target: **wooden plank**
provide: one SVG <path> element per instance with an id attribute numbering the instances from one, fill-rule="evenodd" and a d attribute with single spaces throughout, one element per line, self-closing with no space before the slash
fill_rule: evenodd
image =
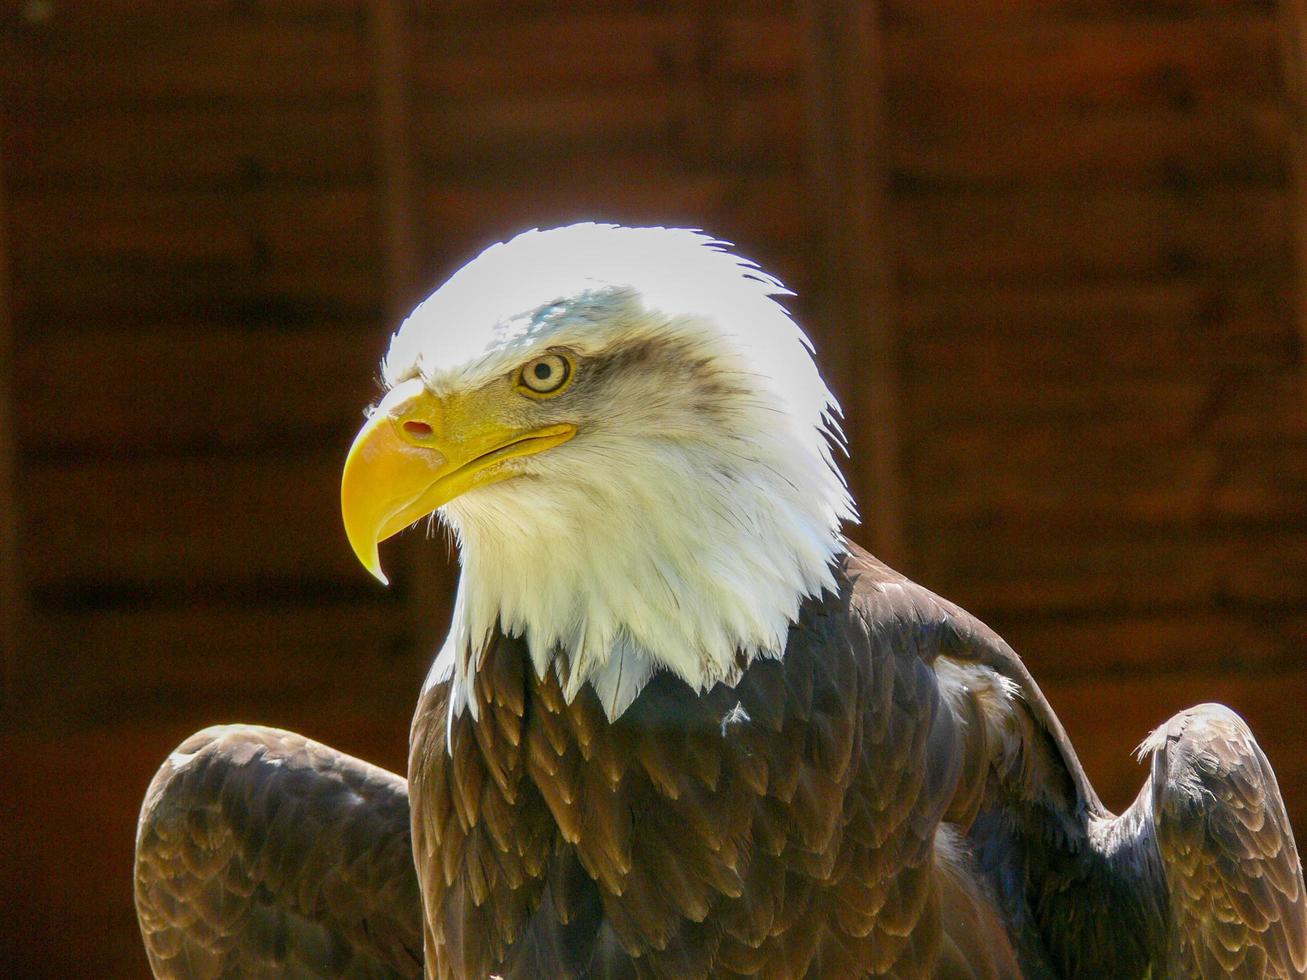
<path id="1" fill-rule="evenodd" d="M 735 84 L 793 79 L 797 66 L 798 46 L 792 17 L 779 13 L 735 14 L 683 7 L 664 10 L 647 8 L 629 12 L 575 11 L 556 8 L 553 14 L 534 18 L 526 30 L 520 21 L 464 17 L 452 12 L 418 24 L 412 32 L 414 83 L 420 99 L 458 99 L 488 94 L 517 95 L 547 90 L 555 93 L 597 91 L 708 78 Z"/>
<path id="2" fill-rule="evenodd" d="M 1307 425 L 1296 408 L 1297 379 L 1291 368 L 1272 371 L 1192 376 L 1073 380 L 1059 376 L 1018 380 L 949 377 L 940 373 L 905 386 L 914 443 L 957 432 L 955 448 L 979 454 L 986 438 L 1020 440 L 1019 445 L 1034 452 L 1056 452 L 1079 440 L 1089 449 L 1136 450 L 1150 446 L 1208 445 L 1235 451 L 1292 446 L 1307 436 Z"/>
<path id="3" fill-rule="evenodd" d="M 1103 521 L 1093 525 L 1060 523 L 1015 512 L 951 521 L 920 522 L 914 537 L 914 560 L 909 572 L 943 594 L 992 619 L 1014 614 L 1144 611 L 1159 606 L 1216 606 L 1240 602 L 1277 608 L 1298 607 L 1307 600 L 1307 524 L 1280 521 L 1200 527 L 1189 525 L 1132 525 Z"/>
<path id="4" fill-rule="evenodd" d="M 1279 89 L 1277 58 L 1278 28 L 1274 18 L 1259 12 L 1175 21 L 1127 18 L 1036 22 L 1020 25 L 996 21 L 986 25 L 955 21 L 934 31 L 892 31 L 885 41 L 887 117 L 898 126 L 941 125 L 949 121 L 964 126 L 988 125 L 1017 118 L 1031 120 L 1146 107 L 1192 110 L 1221 108 L 1250 101 L 1271 101 Z"/>
<path id="5" fill-rule="evenodd" d="M 635 203 L 655 201 L 661 190 L 680 181 L 687 196 L 702 194 L 704 188 L 742 182 L 765 187 L 793 184 L 797 179 L 797 167 L 778 154 L 759 155 L 750 163 L 743 156 L 734 161 L 709 154 L 697 155 L 686 149 L 696 137 L 684 140 L 651 135 L 647 143 L 599 140 L 594 146 L 556 141 L 537 145 L 525 140 L 499 154 L 475 145 L 475 135 L 467 134 L 467 156 L 451 145 L 436 149 L 443 156 L 422 155 L 421 176 L 438 193 L 459 195 L 487 193 L 497 185 L 510 194 L 525 194 L 565 205 L 570 192 L 557 188 L 553 181 L 564 181 L 567 188 L 575 187 L 573 194 L 587 194 L 597 201 L 601 195 Z M 542 187 L 542 174 L 551 174 L 551 180 Z M 621 174 L 631 175 L 624 183 L 616 178 Z M 480 159 L 476 154 L 483 151 L 490 154 Z"/>
<path id="6" fill-rule="evenodd" d="M 767 81 L 791 83 L 796 78 L 801 79 L 806 57 L 802 23 L 803 11 L 790 5 L 780 5 L 779 9 L 722 17 L 708 21 L 708 48 L 712 59 L 706 63 L 720 82 L 738 85 L 749 82 Z"/>
<path id="7" fill-rule="evenodd" d="M 56 330 L 79 330 L 94 326 L 125 330 L 142 324 L 210 321 L 256 326 L 316 323 L 332 320 L 382 322 L 381 276 L 378 258 L 341 262 L 324 249 L 324 253 L 294 264 L 265 267 L 227 261 L 181 262 L 138 260 L 123 256 L 97 260 L 63 258 L 35 261 L 29 256 L 16 256 L 17 278 L 14 300 L 17 320 Z"/>
<path id="8" fill-rule="evenodd" d="M 1178 607 L 1172 606 L 1117 614 L 1090 611 L 1082 615 L 1004 615 L 992 623 L 1020 654 L 1034 675 L 1046 682 L 1087 682 L 1106 677 L 1136 677 L 1140 679 L 1190 671 L 1220 672 L 1236 663 L 1241 670 L 1277 670 L 1301 667 L 1301 640 L 1307 625 L 1307 615 L 1301 609 Z"/>
<path id="9" fill-rule="evenodd" d="M 1060 284 L 1118 278 L 1143 279 L 1198 276 L 1288 277 L 1291 221 L 1285 196 L 1279 189 L 1225 188 L 1188 192 L 1090 190 L 1080 195 L 1041 190 L 1004 194 L 960 193 L 901 198 L 896 202 L 895 245 L 900 281 L 910 289 L 981 284 Z"/>
<path id="10" fill-rule="evenodd" d="M 886 224 L 884 125 L 881 118 L 882 46 L 872 6 L 809 0 L 801 8 L 804 42 L 802 75 L 807 133 L 806 209 L 813 216 L 806 228 L 814 256 L 814 324 L 832 353 L 835 370 L 829 377 L 849 419 L 850 483 L 873 549 L 892 562 L 907 558 L 899 440 L 900 383 L 892 309 L 892 256 Z"/>
<path id="11" fill-rule="evenodd" d="M 1059 715 L 1090 776 L 1108 806 L 1119 811 L 1129 804 L 1145 779 L 1147 771 L 1133 760 L 1133 748 L 1154 728 L 1183 708 L 1205 702 L 1223 702 L 1244 716 L 1275 769 L 1293 824 L 1303 827 L 1307 814 L 1307 730 L 1301 723 L 1301 706 L 1307 696 L 1307 672 L 1299 667 L 1282 671 L 1242 673 L 1233 663 L 1225 669 L 1201 673 L 1184 673 L 1163 677 L 1107 679 L 1043 683 L 1043 689 Z"/>
<path id="12" fill-rule="evenodd" d="M 124 260 L 151 263 L 161 275 L 170 263 L 222 262 L 262 269 L 277 265 L 296 265 L 325 256 L 336 262 L 365 261 L 376 252 L 379 235 L 375 189 L 365 185 L 190 189 L 186 190 L 126 188 L 28 192 L 14 195 L 12 211 L 13 240 L 27 262 L 38 263 L 50 260 Z"/>
<path id="13" fill-rule="evenodd" d="M 270 21 L 233 15 L 207 20 L 202 29 L 175 15 L 142 21 L 105 20 L 64 26 L 57 16 L 34 29 L 8 34 L 8 55 L 0 61 L 0 92 L 10 110 L 36 111 L 69 110 L 84 113 L 125 106 L 232 103 L 241 104 L 356 100 L 366 94 L 369 84 L 366 37 L 362 23 L 352 18 L 298 22 Z M 159 30 L 160 23 L 175 23 L 177 30 Z"/>
<path id="14" fill-rule="evenodd" d="M 411 123 L 407 95 L 409 69 L 404 42 L 410 27 L 405 8 L 396 0 L 372 0 L 369 5 L 374 67 L 374 133 L 380 174 L 382 242 L 386 278 L 385 291 L 390 319 L 397 322 L 410 311 L 418 300 L 418 254 L 416 234 L 416 186 L 410 137 Z"/>
<path id="15" fill-rule="evenodd" d="M 992 438 L 963 440 L 945 437 L 932 441 L 908 469 L 914 492 L 914 513 L 918 520 L 932 524 L 998 515 L 1019 515 L 1021 519 L 1043 525 L 1053 522 L 1083 525 L 1191 522 L 1220 515 L 1212 513 L 1210 487 L 1219 477 L 1224 456 L 1210 447 L 1186 445 L 1125 448 L 1114 452 L 1088 445 L 1076 452 L 1064 445 L 1048 447 L 1038 434 L 1032 439 L 995 431 Z M 1279 513 L 1279 495 L 1270 502 L 1272 515 Z M 1297 508 L 1305 518 L 1307 509 Z"/>
<path id="16" fill-rule="evenodd" d="M 47 9 L 26 0 L 0 0 L 0 23 L 8 30 L 34 32 L 55 27 L 77 34 L 131 33 L 172 34 L 208 28 L 214 24 L 235 21 L 258 23 L 275 22 L 311 22 L 326 20 L 356 22 L 361 19 L 363 0 L 279 0 L 273 4 L 224 0 L 188 0 L 184 18 L 178 17 L 178 6 L 171 0 L 98 0 L 93 4 L 61 5 Z"/>
<path id="17" fill-rule="evenodd" d="M 1228 518 L 1233 521 L 1261 521 L 1277 516 L 1287 521 L 1301 521 L 1307 509 L 1307 436 L 1293 442 L 1276 446 L 1247 445 L 1242 451 L 1231 453 L 1223 462 L 1219 477 L 1209 489 L 1208 514 Z"/>
<path id="18" fill-rule="evenodd" d="M 996 119 L 932 122 L 894 115 L 888 125 L 889 159 L 893 184 L 903 192 L 1051 187 L 1065 188 L 1161 186 L 1179 189 L 1225 183 L 1281 186 L 1287 179 L 1289 124 L 1284 106 L 1270 98 L 1189 110 L 1150 106 L 1094 111 L 1071 110 L 1048 117 L 1011 111 Z"/>
<path id="19" fill-rule="evenodd" d="M 1273 0 L 1165 0 L 1159 3 L 1140 3 L 1136 0 L 881 0 L 882 17 L 888 29 L 897 30 L 954 25 L 961 21 L 971 25 L 991 25 L 998 21 L 1042 20 L 1081 23 L 1108 19 L 1129 21 L 1152 20 L 1170 22 L 1214 16 L 1224 16 L 1234 12 L 1267 13 L 1274 7 Z"/>
<path id="20" fill-rule="evenodd" d="M 523 30 L 529 30 L 538 19 L 555 17 L 561 9 L 558 0 L 448 0 L 440 5 L 423 5 L 414 9 L 414 19 L 419 24 L 440 24 L 451 18 L 472 18 L 485 23 L 506 22 L 516 23 Z M 646 13 L 652 8 L 648 0 L 573 0 L 565 5 L 568 14 L 631 14 Z M 737 14 L 783 14 L 792 11 L 792 5 L 786 0 L 721 0 L 713 5 L 716 10 Z"/>
<path id="21" fill-rule="evenodd" d="M 307 446 L 339 441 L 361 422 L 363 407 L 380 393 L 374 377 L 388 337 L 380 325 L 351 323 L 254 330 L 197 324 L 142 328 L 129 333 L 108 329 L 40 333 L 27 337 L 18 349 L 17 373 L 24 380 L 15 400 L 20 443 L 29 455 L 51 458 L 131 456 L 186 453 L 298 452 Z"/>
<path id="22" fill-rule="evenodd" d="M 9 182 L 18 191 L 39 193 L 74 188 L 114 189 L 148 187 L 233 192 L 276 183 L 359 185 L 373 180 L 375 165 L 368 141 L 368 110 L 363 102 L 331 105 L 262 105 L 254 112 L 247 106 L 153 106 L 138 110 L 86 115 L 69 111 L 14 114 L 8 125 L 14 150 Z"/>
<path id="23" fill-rule="evenodd" d="M 401 726 L 421 684 L 423 669 L 406 656 L 409 644 L 402 605 L 393 595 L 380 594 L 368 599 L 260 606 L 228 606 L 199 602 L 177 606 L 152 606 L 67 611 L 41 610 L 37 617 L 45 662 L 65 664 L 65 670 L 51 673 L 38 697 L 57 710 L 45 726 L 76 730 L 146 717 L 159 724 L 177 720 L 273 719 L 314 706 L 328 715 L 341 710 L 393 712 Z M 447 600 L 432 613 L 448 610 Z"/>
<path id="24" fill-rule="evenodd" d="M 992 427 L 994 431 L 1008 427 L 1065 426 L 1098 427 L 1123 426 L 1137 418 L 1146 418 L 1155 426 L 1154 438 L 1175 441 L 1195 433 L 1212 385 L 1207 379 L 1161 378 L 1125 379 L 1088 384 L 1054 377 L 1019 386 L 981 383 L 975 379 L 940 377 L 915 378 L 905 385 L 906 417 L 913 419 L 914 435 L 980 425 Z"/>
<path id="25" fill-rule="evenodd" d="M 537 91 L 508 96 L 497 92 L 462 100 L 425 101 L 414 107 L 416 141 L 423 171 L 457 179 L 473 174 L 515 177 L 547 167 L 569 168 L 576 165 L 619 165 L 624 158 L 668 161 L 685 170 L 796 171 L 799 166 L 801 135 L 799 96 L 793 85 L 783 83 L 747 87 L 652 83 L 642 87 L 586 92 Z"/>
<path id="26" fill-rule="evenodd" d="M 25 553 L 24 576 L 47 602 L 117 601 L 137 596 L 283 596 L 311 601 L 314 595 L 329 592 L 367 592 L 375 586 L 358 565 L 345 539 L 339 516 L 339 475 L 350 437 L 344 434 L 331 444 L 289 447 L 285 453 L 253 458 L 190 457 L 125 460 L 84 459 L 29 465 L 21 488 L 26 532 L 41 545 Z"/>
<path id="27" fill-rule="evenodd" d="M 1290 368 L 1271 371 L 1169 377 L 1165 376 L 1114 379 L 1090 377 L 1083 383 L 1063 377 L 991 380 L 978 376 L 949 377 L 941 372 L 904 386 L 906 426 L 911 438 L 907 457 L 914 466 L 930 465 L 935 441 L 942 440 L 941 448 L 985 466 L 1008 451 L 1071 456 L 1079 451 L 1115 453 L 1146 452 L 1150 447 L 1207 446 L 1220 449 L 1229 458 L 1239 453 L 1287 451 L 1307 441 L 1307 420 L 1299 409 L 1299 378 Z"/>
<path id="28" fill-rule="evenodd" d="M 1196 439 L 1149 442 L 1146 424 L 1122 438 L 1117 433 L 1050 433 L 1047 429 L 949 433 L 930 437 L 907 469 L 914 492 L 914 512 L 919 520 L 933 522 L 1015 515 L 1032 522 L 1079 526 L 1219 522 L 1307 522 L 1307 454 L 1294 445 L 1212 447 Z"/>
<path id="29" fill-rule="evenodd" d="M 1221 396 L 1212 406 L 1210 429 L 1213 438 L 1253 445 L 1271 438 L 1300 445 L 1307 441 L 1307 408 L 1297 396 L 1301 395 L 1303 377 L 1291 368 L 1274 373 L 1268 372 L 1252 378 L 1241 378 L 1236 374 L 1222 391 Z"/>
<path id="30" fill-rule="evenodd" d="M 0 131 L 0 729 L 7 729 L 15 720 L 15 711 L 20 698 L 20 665 L 23 655 L 27 608 L 27 594 L 20 568 L 20 514 L 18 484 L 16 376 L 14 366 L 15 335 L 10 276 L 9 252 L 10 246 L 9 205 L 4 164 L 8 158 L 8 145 Z"/>
<path id="31" fill-rule="evenodd" d="M 651 12 L 623 14 L 563 14 L 535 20 L 527 33 L 517 21 L 483 23 L 451 14 L 432 22 L 416 24 L 409 37 L 416 99 L 422 101 L 433 99 L 461 99 L 489 93 L 513 95 L 544 90 L 556 92 L 604 89 L 654 80 L 670 69 L 677 52 L 686 48 L 687 19 Z"/>
<path id="32" fill-rule="evenodd" d="M 1290 203 L 1293 241 L 1292 264 L 1296 305 L 1295 315 L 1301 339 L 1300 362 L 1302 369 L 1302 411 L 1307 414 L 1307 2 L 1303 0 L 1284 0 L 1278 4 L 1281 31 L 1280 60 L 1283 68 L 1285 95 L 1291 121 L 1290 158 L 1292 181 L 1290 188 Z"/>
<path id="33" fill-rule="evenodd" d="M 911 377 L 932 375 L 963 385 L 1023 386 L 1052 380 L 1090 385 L 1152 378 L 1182 380 L 1207 378 L 1217 371 L 1255 379 L 1257 384 L 1297 363 L 1297 330 L 1290 301 L 1281 285 L 1261 282 L 1170 281 L 1071 283 L 1040 288 L 1023 284 L 995 287 L 980 282 L 968 288 L 952 285 L 915 291 L 899 303 L 899 328 L 903 336 L 904 371 Z"/>
<path id="34" fill-rule="evenodd" d="M 382 233 L 378 223 L 376 190 L 365 185 L 268 187 L 245 190 L 98 189 L 22 194 L 15 199 L 13 235 L 23 250 L 23 269 L 55 262 L 147 262 L 157 270 L 194 263 L 221 263 L 259 273 L 283 267 L 373 262 Z M 597 159 L 543 183 L 535 172 L 509 183 L 495 179 L 442 180 L 427 187 L 418 202 L 426 224 L 442 243 L 483 239 L 497 229 L 508 235 L 526 227 L 596 217 L 697 226 L 707 223 L 715 233 L 739 236 L 740 243 L 793 241 L 801 224 L 802 202 L 792 177 L 782 174 L 738 174 L 723 170 L 688 172 L 667 165 L 612 171 L 609 160 Z"/>

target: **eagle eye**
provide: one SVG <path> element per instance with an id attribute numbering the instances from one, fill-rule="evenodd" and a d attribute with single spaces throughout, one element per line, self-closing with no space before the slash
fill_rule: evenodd
<path id="1" fill-rule="evenodd" d="M 534 397 L 548 397 L 561 393 L 571 379 L 573 372 L 573 364 L 570 358 L 562 354 L 549 353 L 526 363 L 519 371 L 516 387 L 524 394 Z"/>

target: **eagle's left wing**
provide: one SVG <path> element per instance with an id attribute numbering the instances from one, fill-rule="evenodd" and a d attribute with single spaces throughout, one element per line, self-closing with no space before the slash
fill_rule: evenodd
<path id="1" fill-rule="evenodd" d="M 209 728 L 190 737 L 167 758 L 148 789 L 138 826 L 135 869 L 136 908 L 151 966 L 158 977 L 416 977 L 422 974 L 421 909 L 411 850 L 407 785 L 403 778 L 293 733 L 253 725 Z"/>
<path id="2" fill-rule="evenodd" d="M 1116 817 L 1100 802 L 1052 708 L 1012 648 L 979 620 L 855 549 L 852 561 L 861 574 L 859 600 L 873 632 L 920 651 L 934 666 L 943 693 L 965 732 L 962 773 L 948 819 L 965 831 L 998 897 L 1028 975 L 1143 977 L 1151 969 L 1185 977 L 1307 977 L 1307 901 L 1298 854 L 1274 773 L 1245 723 L 1230 708 L 1207 704 L 1178 714 L 1145 741 L 1143 749 L 1152 753 L 1152 775 L 1132 806 Z"/>
<path id="3" fill-rule="evenodd" d="M 1170 907 L 1169 968 L 1178 975 L 1209 978 L 1237 976 L 1292 978 L 1307 975 L 1307 901 L 1299 859 L 1278 784 L 1270 764 L 1241 717 L 1222 705 L 1204 704 L 1178 714 L 1148 738 L 1140 750 L 1152 753 L 1149 804 Z"/>

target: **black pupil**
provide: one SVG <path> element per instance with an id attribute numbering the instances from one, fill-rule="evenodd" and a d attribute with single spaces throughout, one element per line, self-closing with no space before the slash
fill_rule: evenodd
<path id="1" fill-rule="evenodd" d="M 543 381 L 549 379 L 553 372 L 552 366 L 545 362 L 538 362 L 534 368 L 534 374 L 537 379 Z"/>

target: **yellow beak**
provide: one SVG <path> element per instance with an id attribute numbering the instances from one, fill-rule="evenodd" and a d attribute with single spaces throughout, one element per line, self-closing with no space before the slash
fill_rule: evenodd
<path id="1" fill-rule="evenodd" d="M 357 435 L 346 459 L 341 486 L 342 515 L 349 543 L 362 564 L 384 584 L 389 584 L 380 564 L 378 544 L 471 489 L 511 477 L 515 471 L 500 464 L 506 460 L 538 453 L 572 439 L 577 427 L 567 422 L 531 429 L 498 421 L 497 416 L 511 416 L 508 399 L 517 397 L 508 392 L 478 391 L 441 399 L 430 393 L 418 378 L 393 387 Z"/>

